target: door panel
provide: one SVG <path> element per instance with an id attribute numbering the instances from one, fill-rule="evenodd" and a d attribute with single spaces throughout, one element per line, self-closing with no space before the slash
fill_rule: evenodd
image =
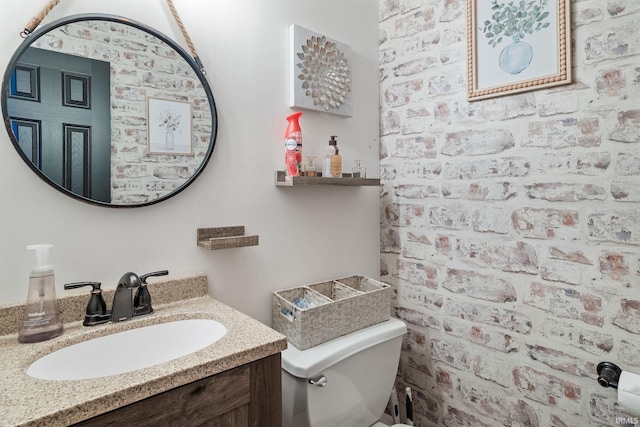
<path id="1" fill-rule="evenodd" d="M 40 144 L 41 137 L 39 121 L 19 120 L 12 120 L 11 125 L 13 132 L 20 147 L 23 152 L 27 157 L 36 167 L 41 168 L 40 155 L 41 151 Z"/>
<path id="2" fill-rule="evenodd" d="M 111 199 L 111 187 L 110 72 L 109 63 L 30 47 L 22 57 L 12 76 L 10 96 L 7 102 L 15 134 L 25 155 L 48 177 L 57 184 L 81 196 L 109 203 Z M 65 117 L 65 123 L 61 123 L 59 117 Z"/>

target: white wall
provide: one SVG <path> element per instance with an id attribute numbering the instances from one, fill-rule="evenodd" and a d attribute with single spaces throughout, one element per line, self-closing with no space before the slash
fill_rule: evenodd
<path id="1" fill-rule="evenodd" d="M 346 170 L 350 170 L 354 159 L 364 159 L 369 172 L 378 173 L 378 3 L 365 0 L 282 0 L 274 3 L 257 0 L 174 0 L 176 6 L 204 64 L 218 108 L 219 130 L 212 160 L 197 181 L 175 198 L 150 207 L 130 209 L 100 208 L 68 198 L 45 184 L 22 162 L 4 131 L 0 135 L 0 305 L 22 304 L 26 297 L 28 272 L 32 262 L 25 245 L 44 241 L 54 244 L 53 256 L 59 297 L 65 282 L 84 280 L 102 281 L 104 289 L 113 288 L 120 275 L 127 271 L 141 273 L 168 268 L 172 277 L 201 272 L 208 274 L 212 296 L 264 322 L 270 324 L 271 291 L 350 274 L 379 275 L 379 191 L 377 187 L 347 187 L 275 188 L 272 173 L 283 165 L 285 117 L 293 111 L 288 106 L 288 26 L 295 23 L 352 46 L 354 117 L 346 118 L 305 111 L 301 120 L 304 141 L 303 155 L 321 155 L 330 135 L 338 135 Z M 43 22 L 78 13 L 109 13 L 144 22 L 186 46 L 163 0 L 115 0 L 69 1 L 61 2 Z M 24 0 L 4 5 L 0 20 L 0 65 L 3 71 L 20 41 L 19 32 L 46 2 L 39 0 Z M 195 246 L 196 228 L 245 224 L 248 233 L 260 235 L 260 246 L 211 252 Z"/>

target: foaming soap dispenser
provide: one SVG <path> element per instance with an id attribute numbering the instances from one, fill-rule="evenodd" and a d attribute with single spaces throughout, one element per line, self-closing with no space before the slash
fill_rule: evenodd
<path id="1" fill-rule="evenodd" d="M 35 251 L 37 265 L 31 270 L 29 278 L 29 289 L 22 322 L 18 336 L 18 343 L 31 343 L 43 341 L 59 336 L 64 331 L 55 290 L 55 281 L 53 268 L 49 261 L 49 251 L 54 245 L 48 244 L 27 245 L 27 249 Z"/>

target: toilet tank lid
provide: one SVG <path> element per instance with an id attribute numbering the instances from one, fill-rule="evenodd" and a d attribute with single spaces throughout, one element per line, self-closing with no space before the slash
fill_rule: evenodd
<path id="1" fill-rule="evenodd" d="M 387 341 L 405 334 L 407 329 L 405 322 L 391 317 L 389 320 L 337 338 L 306 350 L 300 350 L 288 342 L 288 348 L 282 352 L 282 368 L 292 375 L 301 378 L 313 378 L 329 367 L 358 352 L 383 342 Z"/>

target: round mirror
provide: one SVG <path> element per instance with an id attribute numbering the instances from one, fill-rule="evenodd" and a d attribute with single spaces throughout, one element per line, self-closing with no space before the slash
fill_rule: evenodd
<path id="1" fill-rule="evenodd" d="M 79 15 L 62 19 L 37 29 L 23 41 L 12 58 L 4 75 L 1 102 L 6 128 L 17 151 L 30 168 L 54 188 L 79 200 L 107 207 L 140 207 L 163 201 L 185 189 L 203 170 L 210 158 L 214 147 L 217 128 L 217 117 L 212 93 L 204 75 L 194 60 L 181 47 L 164 35 L 142 24 L 118 17 L 103 15 Z"/>

